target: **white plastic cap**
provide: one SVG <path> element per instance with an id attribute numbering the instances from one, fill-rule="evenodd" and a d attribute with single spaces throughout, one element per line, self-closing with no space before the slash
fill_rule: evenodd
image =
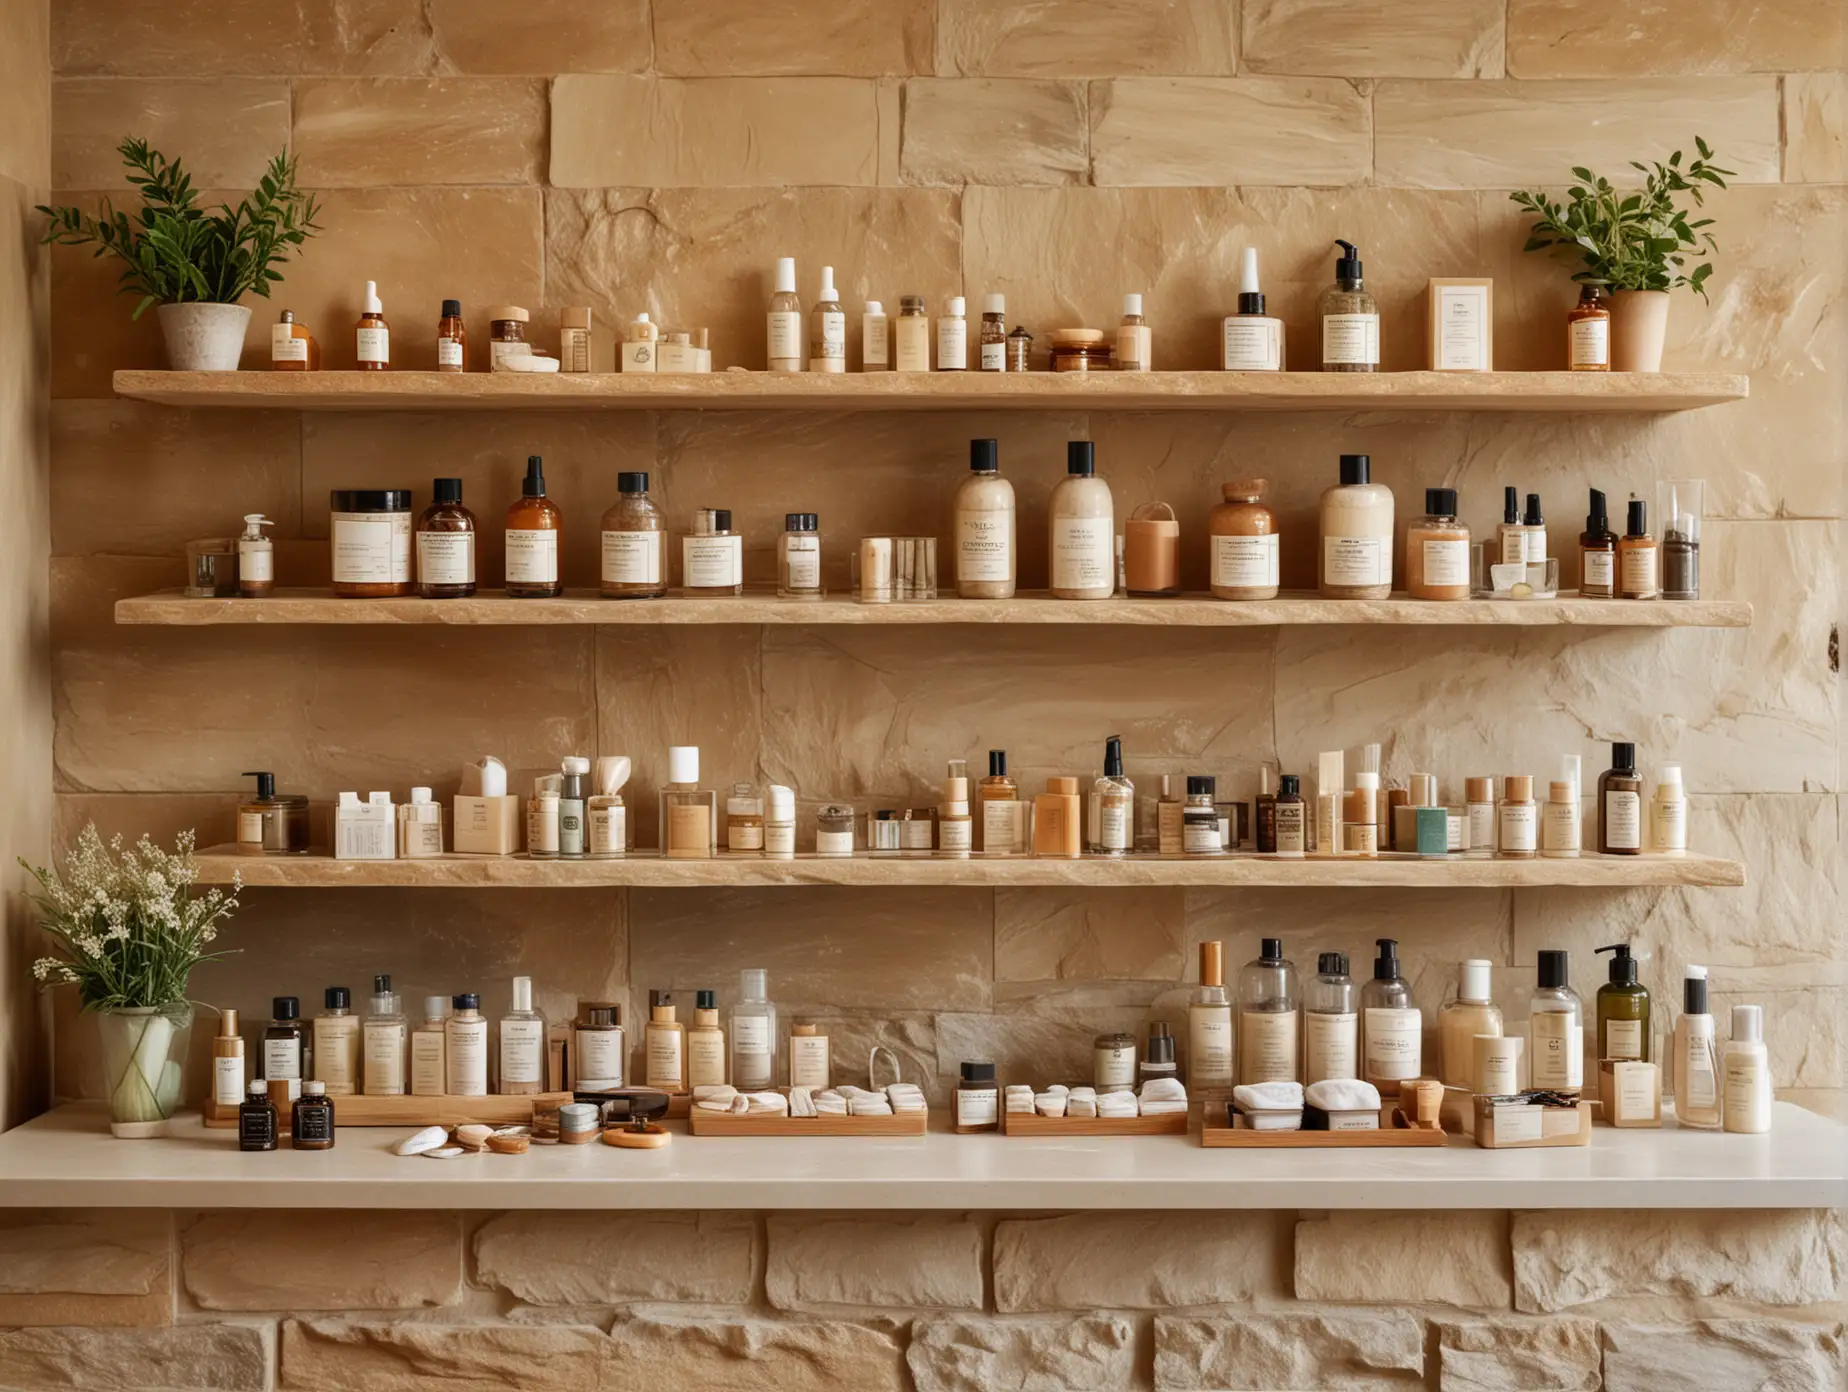
<path id="1" fill-rule="evenodd" d="M 672 746 L 669 750 L 669 782 L 683 784 L 697 784 L 699 777 L 699 749 L 695 746 Z"/>
<path id="2" fill-rule="evenodd" d="M 833 269 L 830 265 L 822 267 L 820 298 L 824 300 L 833 300 L 837 298 L 833 277 Z"/>
<path id="3" fill-rule="evenodd" d="M 261 537 L 260 527 L 266 525 L 275 525 L 272 521 L 262 514 L 247 514 L 243 519 L 246 525 L 246 536 L 253 537 Z"/>
<path id="4" fill-rule="evenodd" d="M 640 324 L 646 324 L 650 322 L 649 315 L 645 310 L 637 313 L 633 322 Z"/>
<path id="5" fill-rule="evenodd" d="M 426 1019 L 436 1019 L 445 1016 L 449 1003 L 449 998 L 441 995 L 433 995 L 424 997 L 424 1011 Z"/>
<path id="6" fill-rule="evenodd" d="M 1672 787 L 1679 792 L 1682 785 L 1682 769 L 1678 763 L 1670 763 L 1662 766 L 1659 777 L 1659 783 Z"/>
<path id="7" fill-rule="evenodd" d="M 759 1000 L 767 998 L 767 969 L 742 969 L 741 974 L 741 991 L 744 999 Z"/>
<path id="8" fill-rule="evenodd" d="M 1243 253 L 1241 279 L 1241 293 L 1250 294 L 1260 293 L 1260 287 L 1258 267 L 1258 254 L 1256 248 L 1246 247 Z"/>
<path id="9" fill-rule="evenodd" d="M 1689 980 L 1699 980 L 1704 981 L 1708 979 L 1708 971 L 1705 966 L 1690 964 L 1685 969 L 1685 978 Z"/>
<path id="10" fill-rule="evenodd" d="M 505 796 L 507 792 L 507 772 L 504 764 L 496 756 L 484 756 L 479 766 L 481 796 Z"/>
<path id="11" fill-rule="evenodd" d="M 882 303 L 878 300 L 869 300 L 865 302 L 864 313 L 868 315 L 884 315 L 884 311 Z"/>
<path id="12" fill-rule="evenodd" d="M 796 289 L 796 278 L 795 259 L 791 257 L 780 257 L 777 261 L 775 289 L 777 293 L 794 293 Z"/>
<path id="13" fill-rule="evenodd" d="M 952 296 L 947 299 L 945 314 L 954 317 L 963 316 L 966 311 L 966 302 L 963 296 Z"/>
<path id="14" fill-rule="evenodd" d="M 1459 998 L 1463 1000 L 1478 1002 L 1491 999 L 1491 977 L 1492 961 L 1485 959 L 1470 959 L 1462 963 Z"/>
<path id="15" fill-rule="evenodd" d="M 778 822 L 789 822 L 794 820 L 796 803 L 793 789 L 780 785 L 771 785 L 768 789 L 767 807 L 770 818 Z"/>
<path id="16" fill-rule="evenodd" d="M 1005 295 L 991 292 L 984 297 L 984 313 L 1001 314 L 1005 313 Z"/>
<path id="17" fill-rule="evenodd" d="M 1732 1040 L 1741 1042 L 1761 1043 L 1763 1039 L 1763 1007 L 1758 1004 L 1734 1005 L 1732 1009 Z"/>
<path id="18" fill-rule="evenodd" d="M 523 975 L 512 978 L 512 1009 L 517 1012 L 530 1012 L 532 1008 L 532 977 Z"/>
<path id="19" fill-rule="evenodd" d="M 367 281 L 364 299 L 364 312 L 370 314 L 382 314 L 382 305 L 378 295 L 375 281 Z"/>
<path id="20" fill-rule="evenodd" d="M 247 1095 L 254 1097 L 262 1097 L 267 1095 L 267 1081 L 260 1078 L 252 1078 L 247 1087 Z"/>
<path id="21" fill-rule="evenodd" d="M 588 758 L 581 756 L 565 756 L 561 763 L 562 772 L 566 775 L 577 775 L 581 776 L 589 773 L 591 765 Z"/>
<path id="22" fill-rule="evenodd" d="M 1355 786 L 1357 790 L 1377 791 L 1380 786 L 1380 774 L 1376 771 L 1370 771 L 1362 770 L 1355 773 Z"/>
<path id="23" fill-rule="evenodd" d="M 596 780 L 598 792 L 604 796 L 615 796 L 628 781 L 632 770 L 632 760 L 626 756 L 604 756 L 597 759 Z"/>
<path id="24" fill-rule="evenodd" d="M 411 788 L 411 796 L 410 800 L 412 805 L 427 805 L 432 803 L 432 789 L 420 786 Z"/>
<path id="25" fill-rule="evenodd" d="M 325 1092 L 325 1083 L 319 1080 L 308 1080 L 302 1083 L 302 1093 L 307 1096 L 322 1096 Z"/>
<path id="26" fill-rule="evenodd" d="M 1139 316 L 1143 314 L 1143 295 L 1135 293 L 1130 293 L 1124 295 L 1123 304 L 1123 312 L 1126 316 L 1130 315 Z"/>

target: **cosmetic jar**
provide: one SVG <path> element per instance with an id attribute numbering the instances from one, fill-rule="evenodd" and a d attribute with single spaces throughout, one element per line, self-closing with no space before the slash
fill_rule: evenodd
<path id="1" fill-rule="evenodd" d="M 855 813 L 851 806 L 832 804 L 822 807 L 817 814 L 816 855 L 821 856 L 847 857 L 853 854 Z"/>
<path id="2" fill-rule="evenodd" d="M 1005 343 L 1006 359 L 1006 372 L 1026 372 L 1031 370 L 1031 357 L 1033 337 L 1023 326 L 1017 326 L 1008 335 Z"/>
<path id="3" fill-rule="evenodd" d="M 1094 1086 L 1098 1092 L 1127 1090 L 1134 1088 L 1136 1081 L 1136 1039 L 1128 1033 L 1117 1032 L 1098 1035 L 1094 1042 Z"/>
<path id="4" fill-rule="evenodd" d="M 344 489 L 331 491 L 330 546 L 332 588 L 335 596 L 364 598 L 408 595 L 414 592 L 412 572 L 412 494 L 406 489 Z"/>
<path id="5" fill-rule="evenodd" d="M 505 371 L 503 364 L 507 358 L 531 356 L 531 348 L 526 338 L 526 327 L 529 321 L 528 312 L 519 306 L 491 306 L 489 313 L 491 323 L 490 342 L 490 371 Z"/>
<path id="6" fill-rule="evenodd" d="M 904 825 L 897 810 L 882 809 L 875 812 L 871 825 L 871 848 L 876 853 L 895 853 L 902 849 L 902 829 Z"/>
<path id="7" fill-rule="evenodd" d="M 559 1107 L 559 1129 L 560 1141 L 565 1144 L 586 1144 L 596 1139 L 599 1132 L 598 1107 L 594 1104 L 573 1102 Z"/>
<path id="8" fill-rule="evenodd" d="M 910 808 L 902 814 L 901 827 L 901 850 L 930 852 L 935 846 L 936 808 Z"/>
<path id="9" fill-rule="evenodd" d="M 1050 331 L 1050 369 L 1056 372 L 1079 372 L 1110 369 L 1113 364 L 1113 348 L 1106 340 L 1104 331 L 1088 328 L 1070 328 Z"/>

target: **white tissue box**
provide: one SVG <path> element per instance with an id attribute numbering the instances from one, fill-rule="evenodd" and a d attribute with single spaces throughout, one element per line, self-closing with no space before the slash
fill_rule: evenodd
<path id="1" fill-rule="evenodd" d="M 494 796 L 458 796 L 454 800 L 453 843 L 456 853 L 506 856 L 514 854 L 519 848 L 520 798 L 516 795 Z"/>
<path id="2" fill-rule="evenodd" d="M 339 796 L 335 811 L 335 858 L 351 860 L 395 860 L 396 826 L 395 809 L 388 792 L 374 791 L 363 804 L 355 791 L 342 791 Z"/>

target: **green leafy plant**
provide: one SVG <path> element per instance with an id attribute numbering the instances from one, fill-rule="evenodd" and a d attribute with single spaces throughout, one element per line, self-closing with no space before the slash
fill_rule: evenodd
<path id="1" fill-rule="evenodd" d="M 43 242 L 71 246 L 95 244 L 95 257 L 113 254 L 127 264 L 120 277 L 122 292 L 141 295 L 132 317 L 137 318 L 151 305 L 199 302 L 234 304 L 248 291 L 267 298 L 270 285 L 282 278 L 276 268 L 318 230 L 319 203 L 295 185 L 296 161 L 284 151 L 271 160 L 257 188 L 234 207 L 224 203 L 216 211 L 198 207 L 190 176 L 177 158 L 171 162 L 142 139 L 128 137 L 117 147 L 129 172 L 127 181 L 140 191 L 142 206 L 133 218 L 103 199 L 100 217 L 69 206 L 37 208 L 51 219 Z"/>
<path id="2" fill-rule="evenodd" d="M 1572 280 L 1615 290 L 1665 290 L 1685 286 L 1706 299 L 1705 284 L 1713 266 L 1704 260 L 1689 271 L 1687 262 L 1717 251 L 1711 218 L 1692 219 L 1690 213 L 1702 206 L 1704 186 L 1726 187 L 1725 179 L 1735 173 L 1712 164 L 1713 152 L 1704 140 L 1696 136 L 1697 157 L 1683 168 L 1683 152 L 1675 151 L 1666 163 L 1630 162 L 1645 178 L 1641 191 L 1624 191 L 1582 166 L 1570 171 L 1580 182 L 1569 189 L 1564 203 L 1548 199 L 1544 193 L 1516 192 L 1510 198 L 1535 216 L 1524 251 L 1552 249 L 1556 254 L 1583 261 L 1584 269 L 1574 274 Z M 1679 205 L 1676 195 L 1686 194 L 1688 207 Z"/>

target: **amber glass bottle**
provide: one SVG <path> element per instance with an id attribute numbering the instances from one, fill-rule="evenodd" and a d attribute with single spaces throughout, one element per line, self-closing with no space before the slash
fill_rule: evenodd
<path id="1" fill-rule="evenodd" d="M 508 597 L 556 597 L 563 594 L 561 571 L 562 514 L 557 506 L 547 498 L 541 456 L 530 456 L 520 499 L 508 508 L 506 529 L 505 586 Z"/>
<path id="2" fill-rule="evenodd" d="M 433 481 L 433 502 L 420 516 L 416 529 L 416 556 L 418 595 L 428 598 L 456 598 L 472 596 L 476 592 L 477 535 L 475 518 L 462 503 L 462 479 L 438 478 Z"/>

